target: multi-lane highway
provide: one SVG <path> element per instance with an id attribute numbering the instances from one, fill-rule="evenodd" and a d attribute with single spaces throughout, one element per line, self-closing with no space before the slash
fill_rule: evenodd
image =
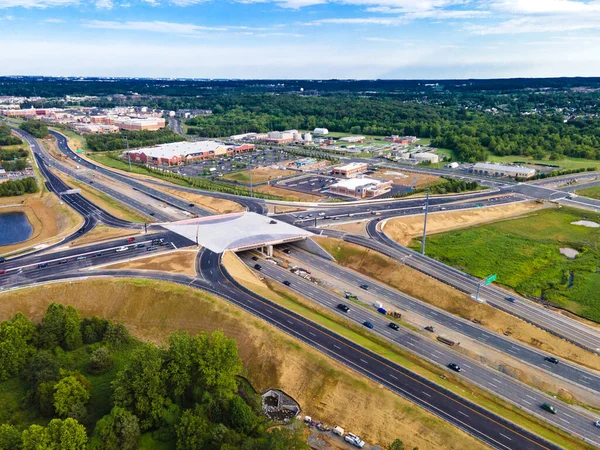
<path id="1" fill-rule="evenodd" d="M 600 446 L 600 431 L 593 423 L 598 419 L 592 414 L 556 401 L 554 397 L 545 394 L 516 380 L 455 351 L 446 346 L 403 327 L 396 331 L 389 327 L 390 321 L 387 317 L 336 296 L 301 277 L 296 276 L 276 265 L 264 261 L 260 270 L 261 274 L 281 283 L 289 282 L 288 288 L 304 296 L 360 325 L 368 321 L 375 327 L 370 331 L 437 365 L 444 367 L 451 363 L 458 364 L 461 368 L 460 376 L 488 391 L 511 402 L 527 412 L 542 417 L 548 422 L 596 445 Z M 381 299 L 390 302 L 395 301 L 386 294 L 386 288 L 374 282 L 368 286 Z M 294 249 L 293 253 L 302 252 L 298 256 L 309 270 L 313 268 L 312 261 L 306 261 L 307 253 Z M 420 314 L 420 310 L 414 311 L 415 302 L 407 301 L 396 305 L 403 309 L 407 309 Z M 552 404 L 558 408 L 557 414 L 552 414 L 539 408 L 544 403 Z M 246 252 L 242 258 L 249 267 L 254 267 L 254 262 Z M 351 308 L 347 313 L 341 312 L 336 306 L 341 303 L 345 304 Z M 468 322 L 462 321 L 458 329 L 469 336 L 469 331 L 463 328 L 469 326 Z M 543 355 L 538 355 L 534 365 L 543 366 Z M 444 312 L 439 310 L 429 312 L 437 322 L 436 315 Z M 524 346 L 514 344 L 515 350 L 524 352 Z M 353 282 L 366 283 L 364 278 L 356 277 Z M 511 349 L 510 341 L 506 339 L 506 349 Z M 481 336 L 492 334 L 482 330 Z M 572 367 L 564 372 L 566 373 L 576 368 Z M 344 277 L 336 272 L 334 276 Z"/>

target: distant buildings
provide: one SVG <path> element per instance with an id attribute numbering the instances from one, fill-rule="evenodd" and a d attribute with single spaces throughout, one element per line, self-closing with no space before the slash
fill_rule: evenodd
<path id="1" fill-rule="evenodd" d="M 525 179 L 533 177 L 536 173 L 535 169 L 516 165 L 506 165 L 490 163 L 476 163 L 471 170 L 472 173 L 486 176 L 508 178 L 523 178 Z"/>
<path id="2" fill-rule="evenodd" d="M 426 152 L 422 152 L 420 153 L 414 153 L 411 155 L 411 159 L 414 159 L 417 163 L 421 163 L 425 162 L 434 164 L 439 162 L 439 155 L 432 153 Z"/>
<path id="3" fill-rule="evenodd" d="M 330 186 L 330 192 L 339 195 L 353 197 L 359 199 L 376 197 L 389 192 L 392 186 L 392 181 L 386 180 L 380 180 L 369 178 L 361 178 L 342 180 Z"/>
<path id="4" fill-rule="evenodd" d="M 348 136 L 346 137 L 342 137 L 338 139 L 339 142 L 358 143 L 364 142 L 365 136 Z"/>
<path id="5" fill-rule="evenodd" d="M 417 142 L 418 138 L 415 136 L 404 136 L 392 135 L 384 138 L 385 140 L 386 141 L 399 144 L 406 145 L 413 144 Z"/>
<path id="6" fill-rule="evenodd" d="M 94 124 L 113 125 L 118 127 L 119 129 L 133 131 L 141 131 L 145 130 L 150 131 L 155 131 L 164 127 L 166 122 L 164 118 L 160 117 L 134 118 L 117 116 L 99 115 L 97 116 L 90 116 L 89 119 L 90 123 Z"/>
<path id="7" fill-rule="evenodd" d="M 348 164 L 337 167 L 333 169 L 333 174 L 338 176 L 342 176 L 346 178 L 351 178 L 368 171 L 368 163 L 363 163 L 353 162 Z"/>
<path id="8" fill-rule="evenodd" d="M 328 135 L 329 133 L 328 129 L 326 128 L 315 128 L 313 132 L 314 135 L 322 135 L 320 136 Z"/>
<path id="9" fill-rule="evenodd" d="M 211 159 L 211 158 L 230 155 L 254 150 L 254 144 L 230 145 L 215 141 L 206 141 L 188 142 L 184 141 L 142 148 L 123 153 L 124 156 L 129 155 L 132 161 L 158 165 L 176 165 L 195 160 Z"/>

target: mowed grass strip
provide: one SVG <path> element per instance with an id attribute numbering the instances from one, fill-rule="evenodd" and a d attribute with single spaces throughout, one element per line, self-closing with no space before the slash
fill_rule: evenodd
<path id="1" fill-rule="evenodd" d="M 429 236 L 427 240 L 427 254 L 445 263 L 478 277 L 485 277 L 494 273 L 498 274 L 497 282 L 513 289 L 523 295 L 546 300 L 591 320 L 600 322 L 600 229 L 571 224 L 578 221 L 589 220 L 600 224 L 600 214 L 564 208 L 557 209 L 545 209 L 522 217 Z M 580 252 L 576 258 L 571 259 L 559 253 L 561 248 L 569 248 Z M 411 244 L 411 248 L 420 248 L 420 241 L 414 240 Z"/>
<path id="2" fill-rule="evenodd" d="M 576 191 L 577 194 L 583 196 L 595 199 L 600 199 L 600 186 L 594 186 L 592 187 L 579 190 Z"/>

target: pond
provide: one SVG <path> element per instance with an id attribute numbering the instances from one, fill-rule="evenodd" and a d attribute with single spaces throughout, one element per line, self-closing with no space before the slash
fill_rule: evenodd
<path id="1" fill-rule="evenodd" d="M 0 246 L 18 243 L 26 240 L 31 236 L 33 229 L 25 213 L 13 212 L 11 213 L 0 214 Z"/>

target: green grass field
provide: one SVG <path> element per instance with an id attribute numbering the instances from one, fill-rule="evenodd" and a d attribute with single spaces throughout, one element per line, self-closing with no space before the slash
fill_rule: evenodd
<path id="1" fill-rule="evenodd" d="M 600 186 L 596 186 L 588 188 L 579 190 L 578 191 L 577 189 L 576 194 L 587 197 L 596 199 L 600 199 Z"/>
<path id="2" fill-rule="evenodd" d="M 521 294 L 543 299 L 590 319 L 600 322 L 600 228 L 591 228 L 570 224 L 585 218 L 600 223 L 600 215 L 566 208 L 542 210 L 519 218 L 429 236 L 427 240 L 427 255 L 478 277 L 484 277 L 494 273 L 498 275 L 497 283 L 510 287 Z M 573 248 L 581 253 L 574 259 L 565 258 L 558 250 L 563 247 Z M 410 247 L 420 248 L 420 242 L 414 240 Z"/>
<path id="3" fill-rule="evenodd" d="M 599 161 L 580 158 L 569 158 L 569 157 L 556 161 L 552 161 L 548 159 L 538 160 L 530 157 L 518 156 L 498 156 L 490 154 L 488 158 L 490 162 L 506 163 L 521 162 L 525 162 L 528 164 L 546 164 L 559 166 L 566 169 L 576 169 L 592 167 L 598 168 L 600 167 L 600 163 Z"/>

